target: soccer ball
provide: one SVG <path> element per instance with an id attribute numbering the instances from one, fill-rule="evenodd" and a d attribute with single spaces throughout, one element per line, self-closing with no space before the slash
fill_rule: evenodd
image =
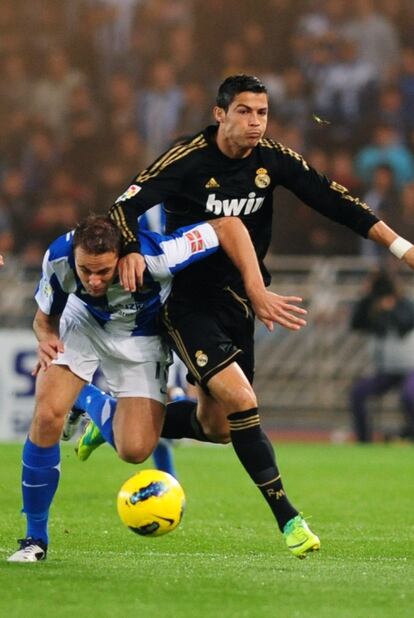
<path id="1" fill-rule="evenodd" d="M 181 486 L 173 476 L 160 470 L 143 470 L 130 478 L 122 485 L 117 498 L 117 508 L 121 521 L 132 531 L 143 536 L 161 536 L 175 529 L 181 521 L 185 505 L 185 495 Z"/>

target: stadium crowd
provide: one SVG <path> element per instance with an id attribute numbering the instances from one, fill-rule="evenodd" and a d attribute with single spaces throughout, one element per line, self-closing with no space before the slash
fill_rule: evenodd
<path id="1" fill-rule="evenodd" d="M 193 133 L 211 121 L 210 110 L 217 85 L 226 75 L 242 72 L 257 74 L 269 87 L 271 114 L 268 135 L 304 155 L 312 165 L 366 200 L 377 213 L 413 240 L 414 231 L 414 2 L 405 0 L 261 0 L 260 9 L 254 0 L 75 0 L 1 0 L 0 11 L 0 255 L 17 254 L 25 265 L 38 267 L 47 244 L 89 212 L 105 212 L 133 176 L 179 136 Z M 363 249 L 355 236 L 312 213 L 286 192 L 280 198 L 276 216 L 273 249 L 280 253 L 305 254 L 355 254 L 374 249 L 366 242 Z"/>

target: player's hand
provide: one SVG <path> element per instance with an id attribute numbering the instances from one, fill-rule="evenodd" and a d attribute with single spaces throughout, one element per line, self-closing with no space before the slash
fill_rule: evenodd
<path id="1" fill-rule="evenodd" d="M 121 285 L 126 291 L 135 292 L 137 288 L 143 287 L 143 276 L 146 266 L 144 258 L 140 253 L 130 253 L 120 259 L 118 265 L 119 276 Z"/>
<path id="2" fill-rule="evenodd" d="M 302 298 L 294 296 L 281 296 L 266 290 L 265 292 L 260 294 L 253 298 L 250 298 L 255 313 L 258 319 L 263 322 L 269 331 L 273 331 L 275 322 L 286 328 L 295 331 L 299 330 L 306 325 L 306 320 L 301 317 L 306 315 L 307 311 L 296 304 L 302 302 Z"/>
<path id="3" fill-rule="evenodd" d="M 0 267 L 4 265 L 4 260 L 2 255 L 0 255 Z"/>
<path id="4" fill-rule="evenodd" d="M 56 336 L 52 336 L 39 342 L 37 351 L 38 359 L 35 367 L 31 375 L 36 376 L 40 370 L 46 371 L 51 364 L 53 360 L 57 358 L 59 353 L 63 353 L 64 349 L 64 345 L 62 341 Z"/>
<path id="5" fill-rule="evenodd" d="M 410 268 L 414 270 L 414 247 L 412 247 L 405 253 L 402 259 Z"/>

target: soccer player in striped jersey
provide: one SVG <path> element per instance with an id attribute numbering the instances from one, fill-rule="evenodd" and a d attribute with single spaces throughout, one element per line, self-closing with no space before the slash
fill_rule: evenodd
<path id="1" fill-rule="evenodd" d="M 112 442 L 121 458 L 130 462 L 142 462 L 151 454 L 159 439 L 164 419 L 168 351 L 158 332 L 157 314 L 169 294 L 174 274 L 217 251 L 220 243 L 241 271 L 243 277 L 255 282 L 251 300 L 266 325 L 271 329 L 280 298 L 266 291 L 250 238 L 242 223 L 235 218 L 188 226 L 166 236 L 145 232 L 139 234 L 146 267 L 143 286 L 136 292 L 126 291 L 118 279 L 117 272 L 121 246 L 121 234 L 112 221 L 105 217 L 89 217 L 74 230 L 51 243 L 43 261 L 43 274 L 36 293 L 38 308 L 34 321 L 34 330 L 38 340 L 38 361 L 34 372 L 36 376 L 36 397 L 34 414 L 29 434 L 23 447 L 22 468 L 23 511 L 27 520 L 26 537 L 20 541 L 20 548 L 9 557 L 10 562 L 37 562 L 45 559 L 47 554 L 49 509 L 58 486 L 60 471 L 60 452 L 59 441 L 65 417 L 85 384 L 90 382 L 96 369 L 100 367 L 113 394 L 118 398 L 116 413 L 113 418 Z M 304 310 L 292 304 L 287 296 L 286 309 L 291 315 L 302 314 Z"/>

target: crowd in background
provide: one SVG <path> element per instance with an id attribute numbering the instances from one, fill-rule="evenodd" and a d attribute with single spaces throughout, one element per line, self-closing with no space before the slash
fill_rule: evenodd
<path id="1" fill-rule="evenodd" d="M 304 155 L 309 163 L 367 201 L 371 207 L 412 241 L 414 237 L 414 8 L 413 0 L 260 0 L 69 0 L 1 0 L 0 13 L 0 254 L 16 253 L 27 266 L 38 266 L 46 245 L 91 211 L 104 213 L 133 177 L 177 137 L 194 133 L 211 122 L 211 112 L 218 83 L 229 74 L 244 72 L 259 75 L 269 87 L 270 107 L 269 136 Z M 288 193 L 278 190 L 273 251 L 295 254 L 360 254 L 375 249 L 313 213 Z"/>

